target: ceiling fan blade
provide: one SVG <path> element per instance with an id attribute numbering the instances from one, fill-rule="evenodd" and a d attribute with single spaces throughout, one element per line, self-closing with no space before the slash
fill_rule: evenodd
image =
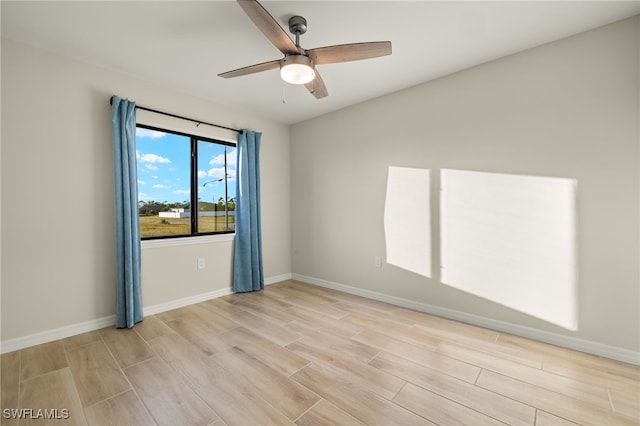
<path id="1" fill-rule="evenodd" d="M 217 75 L 220 77 L 227 78 L 237 77 L 269 70 L 281 67 L 280 66 L 280 60 L 276 60 L 253 65 L 226 72 Z"/>
<path id="2" fill-rule="evenodd" d="M 304 85 L 308 90 L 316 99 L 320 99 L 328 96 L 328 92 L 324 82 L 321 77 L 317 69 L 314 69 L 315 73 L 315 78 L 310 82 Z"/>
<path id="3" fill-rule="evenodd" d="M 308 56 L 313 60 L 315 64 L 327 64 L 344 62 L 361 60 L 390 55 L 392 52 L 392 46 L 390 41 L 381 41 L 377 42 L 369 42 L 357 43 L 329 46 L 313 49 L 307 51 Z"/>
<path id="4" fill-rule="evenodd" d="M 277 48 L 284 54 L 299 54 L 298 48 L 286 32 L 258 1 L 254 0 L 237 0 L 238 3 L 249 17 L 271 42 Z"/>

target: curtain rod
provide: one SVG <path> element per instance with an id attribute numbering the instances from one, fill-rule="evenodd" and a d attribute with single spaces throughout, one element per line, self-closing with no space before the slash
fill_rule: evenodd
<path id="1" fill-rule="evenodd" d="M 135 108 L 159 114 L 189 121 L 196 123 L 196 128 L 201 124 L 203 124 L 228 130 L 233 131 L 238 133 L 242 133 L 242 130 L 237 129 L 224 126 L 190 118 L 183 116 L 178 115 L 157 110 L 141 106 L 136 104 Z M 111 106 L 113 102 L 113 95 L 110 99 Z"/>

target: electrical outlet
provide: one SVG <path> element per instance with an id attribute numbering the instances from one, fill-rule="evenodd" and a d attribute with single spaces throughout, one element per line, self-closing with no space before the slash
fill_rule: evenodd
<path id="1" fill-rule="evenodd" d="M 197 268 L 200 269 L 204 269 L 206 266 L 206 261 L 204 257 L 198 257 L 197 262 Z"/>

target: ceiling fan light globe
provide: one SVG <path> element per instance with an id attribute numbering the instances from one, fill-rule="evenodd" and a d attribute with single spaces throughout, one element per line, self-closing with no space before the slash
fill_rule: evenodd
<path id="1" fill-rule="evenodd" d="M 292 84 L 305 84 L 311 82 L 315 77 L 315 73 L 311 59 L 303 55 L 291 55 L 281 59 L 281 78 L 286 82 Z"/>

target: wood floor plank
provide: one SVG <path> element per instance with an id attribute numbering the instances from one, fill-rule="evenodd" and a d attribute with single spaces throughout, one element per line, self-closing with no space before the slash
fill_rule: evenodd
<path id="1" fill-rule="evenodd" d="M 245 386 L 249 386 L 261 395 L 264 400 L 293 421 L 299 417 L 319 400 L 317 396 L 304 387 L 246 353 L 237 346 L 227 351 L 213 355 L 214 360 L 229 370 L 235 372 L 234 378 Z"/>
<path id="2" fill-rule="evenodd" d="M 229 295 L 222 297 L 201 302 L 201 305 L 207 309 L 213 310 L 219 315 L 226 317 L 228 319 L 233 320 L 234 316 L 237 312 L 242 312 L 243 310 L 234 305 L 227 300 L 228 296 Z"/>
<path id="3" fill-rule="evenodd" d="M 610 388 L 633 392 L 637 394 L 638 386 L 640 382 L 640 366 L 633 366 L 627 365 L 626 368 L 621 368 L 620 364 L 616 363 L 611 360 L 594 362 L 592 358 L 587 362 L 584 357 L 580 356 L 576 362 L 560 357 L 545 359 L 543 369 L 552 373 L 572 378 L 583 382 L 596 384 Z"/>
<path id="4" fill-rule="evenodd" d="M 220 336 L 223 339 L 228 341 L 230 346 L 237 346 L 245 352 L 253 357 L 258 359 L 270 367 L 288 376 L 303 368 L 310 363 L 310 361 L 275 343 L 243 327 L 239 327 Z"/>
<path id="5" fill-rule="evenodd" d="M 323 295 L 337 303 L 360 306 L 379 313 L 389 314 L 396 310 L 397 306 L 388 303 L 366 298 L 364 297 L 318 286 L 294 282 L 292 283 L 298 288 L 304 291 L 315 293 L 313 294 Z"/>
<path id="6" fill-rule="evenodd" d="M 344 323 L 349 323 L 367 329 L 372 329 L 378 332 L 393 336 L 396 334 L 404 334 L 409 332 L 413 328 L 413 323 L 403 321 L 396 321 L 395 318 L 387 314 L 375 316 L 359 312 L 348 312 L 350 313 L 339 320 Z"/>
<path id="7" fill-rule="evenodd" d="M 477 366 L 469 364 L 433 351 L 429 349 L 411 344 L 371 330 L 365 330 L 352 338 L 355 340 L 399 356 L 427 367 L 438 369 L 439 371 L 470 383 L 475 383 L 477 377 L 481 369 Z"/>
<path id="8" fill-rule="evenodd" d="M 0 408 L 5 409 L 19 408 L 19 394 L 20 372 L 20 351 L 15 351 L 0 355 Z M 11 424 L 18 424 L 17 420 L 13 421 L 0 416 L 0 423 L 8 425 Z"/>
<path id="9" fill-rule="evenodd" d="M 613 411 L 637 420 L 640 425 L 640 382 L 635 390 L 626 390 L 610 389 L 610 394 Z"/>
<path id="10" fill-rule="evenodd" d="M 299 426 L 364 426 L 364 424 L 356 419 L 352 416 L 327 401 L 322 399 L 307 411 L 304 415 L 297 419 L 295 423 Z"/>
<path id="11" fill-rule="evenodd" d="M 260 301 L 253 302 L 251 299 L 243 298 L 235 299 L 231 298 L 226 300 L 242 310 L 280 325 L 283 325 L 296 319 L 295 317 L 285 311 L 270 306 L 266 304 L 261 304 Z"/>
<path id="12" fill-rule="evenodd" d="M 269 295 L 264 291 L 259 292 L 251 293 L 236 293 L 226 296 L 222 299 L 235 305 L 241 304 L 239 305 L 248 304 L 252 308 L 259 312 L 265 311 L 265 315 L 273 314 L 278 315 L 278 312 L 282 313 L 292 306 L 292 305 L 281 299 Z M 281 319 L 284 322 L 291 320 L 285 317 Z"/>
<path id="13" fill-rule="evenodd" d="M 29 408 L 35 411 L 26 417 L 19 420 L 19 425 L 43 425 L 43 418 L 32 418 L 38 409 L 56 410 L 55 415 L 58 419 L 45 421 L 44 424 L 69 425 L 87 425 L 86 420 L 80 399 L 76 390 L 69 367 L 61 368 L 22 381 L 20 388 L 20 407 L 15 408 Z M 63 410 L 67 410 L 66 416 Z"/>
<path id="14" fill-rule="evenodd" d="M 292 378 L 325 399 L 368 425 L 382 425 L 386 426 L 394 424 L 411 425 L 423 425 L 428 423 L 425 419 L 369 391 L 354 388 L 344 383 L 333 372 L 318 365 L 311 364 L 293 375 Z"/>
<path id="15" fill-rule="evenodd" d="M 193 386 L 203 386 L 208 384 L 220 377 L 229 374 L 224 368 L 215 362 L 211 357 L 206 355 L 195 346 L 176 333 L 171 333 L 152 339 L 149 343 L 153 350 L 176 371 L 183 375 L 187 382 Z"/>
<path id="16" fill-rule="evenodd" d="M 582 425 L 592 425 L 596 426 L 607 425 L 615 425 L 619 426 L 636 424 L 635 422 L 614 413 L 610 410 L 588 403 L 524 382 L 484 369 L 479 376 L 477 384 L 486 389 L 535 407 L 557 416 Z"/>
<path id="17" fill-rule="evenodd" d="M 220 314 L 214 310 L 210 309 L 208 305 L 202 303 L 198 303 L 187 307 L 188 312 L 193 316 L 192 318 L 197 321 L 204 321 L 212 331 L 218 334 L 237 328 L 239 325 L 235 318 L 232 319 Z"/>
<path id="18" fill-rule="evenodd" d="M 135 325 L 135 328 L 138 333 L 144 340 L 148 342 L 153 339 L 157 337 L 172 333 L 174 331 L 169 327 L 167 326 L 165 322 L 161 320 L 158 316 L 148 316 L 141 322 Z"/>
<path id="19" fill-rule="evenodd" d="M 390 337 L 395 340 L 405 342 L 415 346 L 419 346 L 434 350 L 440 344 L 441 340 L 429 334 L 423 329 L 417 328 L 414 322 L 405 320 L 397 321 L 390 315 L 373 317 L 373 316 L 359 312 L 355 313 L 351 313 L 339 321 L 345 323 L 349 323 L 357 325 L 368 331 L 373 330 L 379 334 L 383 334 Z"/>
<path id="20" fill-rule="evenodd" d="M 183 307 L 161 312 L 154 316 L 166 323 L 185 317 L 190 316 L 193 311 L 187 310 L 188 306 Z M 205 301 L 203 303 L 207 303 L 210 301 Z"/>
<path id="21" fill-rule="evenodd" d="M 506 345 L 501 345 L 496 342 L 500 334 L 494 331 L 432 316 L 428 316 L 430 320 L 417 323 L 413 330 L 413 334 L 422 336 L 426 339 L 436 339 L 440 341 L 451 342 L 455 344 L 461 344 L 510 360 L 539 369 L 542 368 L 542 355 L 528 350 L 522 350 Z"/>
<path id="22" fill-rule="evenodd" d="M 68 351 L 77 347 L 103 340 L 102 339 L 99 330 L 89 332 L 80 334 L 63 339 L 62 341 L 64 348 Z"/>
<path id="23" fill-rule="evenodd" d="M 153 352 L 145 341 L 138 334 L 135 329 L 131 329 L 125 328 L 121 329 L 117 329 L 113 327 L 109 327 L 100 330 L 103 339 L 109 348 L 121 368 L 125 368 L 132 365 L 150 358 L 154 356 Z"/>
<path id="24" fill-rule="evenodd" d="M 494 355 L 481 352 L 476 349 L 444 342 L 438 349 L 439 352 L 460 360 L 519 380 L 552 391 L 564 394 L 571 397 L 610 410 L 610 403 L 607 389 L 541 370 L 517 363 Z"/>
<path id="25" fill-rule="evenodd" d="M 232 378 L 220 378 L 213 383 L 203 387 L 196 387 L 195 391 L 208 405 L 214 409 L 224 423 L 229 426 L 272 425 L 294 425 L 294 423 L 282 413 L 276 409 L 263 399 L 261 394 L 250 387 Z"/>
<path id="26" fill-rule="evenodd" d="M 172 330 L 183 337 L 206 355 L 210 355 L 217 352 L 229 349 L 232 345 L 220 337 L 221 334 L 209 327 L 207 323 L 186 317 L 178 317 L 166 323 Z"/>
<path id="27" fill-rule="evenodd" d="M 284 311 L 292 306 L 292 305 L 281 299 L 271 295 L 267 292 L 263 291 L 258 292 L 244 293 L 235 293 L 231 296 L 240 300 L 251 301 L 259 304 L 263 306 L 267 306 L 277 310 Z"/>
<path id="28" fill-rule="evenodd" d="M 365 305 L 367 304 L 339 301 L 333 305 L 338 308 L 351 313 L 359 313 L 370 316 L 383 318 L 387 320 L 401 324 L 405 324 L 410 326 L 415 324 L 414 322 L 394 315 L 390 310 L 382 310 L 379 305 L 373 306 Z"/>
<path id="29" fill-rule="evenodd" d="M 505 345 L 514 346 L 530 352 L 537 352 L 543 357 L 545 366 L 557 364 L 572 367 L 580 367 L 581 370 L 594 370 L 629 379 L 634 383 L 640 382 L 640 365 L 634 365 L 582 352 L 577 351 L 543 342 L 533 340 L 518 336 L 502 333 L 498 339 L 498 343 Z"/>
<path id="30" fill-rule="evenodd" d="M 543 369 L 552 373 L 568 377 L 572 379 L 602 387 L 618 390 L 636 396 L 640 400 L 640 366 L 626 363 L 549 344 L 511 335 L 501 335 L 497 341 L 504 345 L 514 346 L 539 353 L 543 359 Z"/>
<path id="31" fill-rule="evenodd" d="M 389 400 L 393 398 L 405 384 L 405 380 L 399 378 L 384 371 L 375 368 L 363 362 L 355 360 L 350 357 L 339 352 L 326 347 L 319 342 L 310 339 L 302 340 L 288 345 L 287 348 L 307 358 L 317 365 L 322 365 L 326 370 L 331 370 L 338 376 L 353 386 L 373 392 Z"/>
<path id="32" fill-rule="evenodd" d="M 578 426 L 578 424 L 559 417 L 549 413 L 547 413 L 541 410 L 537 410 L 535 426 Z"/>
<path id="33" fill-rule="evenodd" d="M 287 328 L 296 331 L 304 336 L 303 340 L 311 340 L 332 350 L 349 356 L 356 360 L 367 364 L 372 358 L 380 352 L 379 348 L 351 339 L 347 339 L 331 333 L 320 330 L 312 329 L 313 324 L 301 323 L 297 321 L 287 325 Z"/>
<path id="34" fill-rule="evenodd" d="M 393 314 L 398 308 L 397 306 L 384 302 L 371 299 L 368 299 L 364 297 L 338 292 L 334 292 L 340 296 L 338 296 L 340 302 L 351 305 L 357 305 L 366 307 L 374 311 L 381 312 L 387 314 Z"/>
<path id="35" fill-rule="evenodd" d="M 196 395 L 185 383 L 179 374 L 172 370 L 169 366 L 157 356 L 124 369 L 125 373 L 141 399 L 158 425 L 201 424 L 208 424 L 216 421 L 218 417 L 215 412 Z"/>
<path id="36" fill-rule="evenodd" d="M 535 408 L 521 403 L 442 373 L 438 371 L 407 360 L 401 357 L 383 352 L 371 361 L 370 365 L 394 375 L 423 388 L 444 397 L 510 425 L 532 425 L 535 418 Z"/>
<path id="37" fill-rule="evenodd" d="M 307 328 L 317 330 L 323 331 L 330 334 L 346 338 L 350 338 L 365 328 L 355 325 L 320 314 L 299 308 L 300 307 L 291 307 L 286 311 L 295 317 L 297 323 L 305 325 Z"/>
<path id="38" fill-rule="evenodd" d="M 304 286 L 298 286 L 295 282 L 291 282 L 286 286 L 275 286 L 277 287 L 270 286 L 265 289 L 265 293 L 272 294 L 278 297 L 283 298 L 286 300 L 290 298 L 293 299 L 305 300 L 309 303 L 320 305 L 333 305 L 336 301 L 323 292 L 319 292 L 315 293 Z"/>
<path id="39" fill-rule="evenodd" d="M 77 347 L 68 351 L 68 356 L 70 368 L 77 390 L 83 405 L 86 407 L 114 396 L 128 390 L 130 386 L 114 358 L 103 341 L 100 340 L 89 344 Z"/>
<path id="40" fill-rule="evenodd" d="M 315 312 L 329 316 L 335 319 L 339 319 L 345 316 L 347 312 L 334 306 L 336 304 L 332 299 L 298 291 L 294 289 L 281 287 L 277 288 L 273 288 L 270 286 L 265 290 L 268 294 L 279 298 L 287 303 Z"/>
<path id="41" fill-rule="evenodd" d="M 156 423 L 150 415 L 142 403 L 132 390 L 130 390 L 93 405 L 84 409 L 88 424 L 106 426 L 137 425 L 155 425 Z"/>
<path id="42" fill-rule="evenodd" d="M 413 345 L 420 346 L 435 350 L 442 341 L 440 338 L 430 333 L 425 328 L 415 325 L 405 332 L 398 332 L 393 334 L 392 337 L 404 341 Z"/>
<path id="43" fill-rule="evenodd" d="M 480 343 L 493 343 L 497 340 L 499 333 L 495 331 L 435 316 L 430 315 L 425 317 L 417 325 L 426 329 L 432 334 L 444 340 L 448 340 L 456 342 L 461 342 L 469 344 Z"/>
<path id="44" fill-rule="evenodd" d="M 20 379 L 24 380 L 53 371 L 68 367 L 63 341 L 58 340 L 53 342 L 22 349 L 20 355 Z"/>
<path id="45" fill-rule="evenodd" d="M 263 318 L 258 317 L 248 312 L 240 312 L 234 315 L 238 324 L 250 329 L 254 332 L 282 346 L 285 346 L 303 337 L 299 334 L 277 324 L 267 321 Z"/>
<path id="46" fill-rule="evenodd" d="M 434 423 L 444 425 L 486 425 L 503 426 L 503 423 L 460 404 L 412 384 L 408 383 L 398 394 L 393 401 L 398 404 Z"/>

